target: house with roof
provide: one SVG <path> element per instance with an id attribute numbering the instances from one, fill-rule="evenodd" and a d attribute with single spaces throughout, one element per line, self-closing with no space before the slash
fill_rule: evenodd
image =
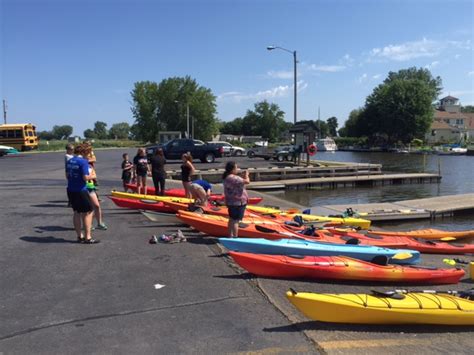
<path id="1" fill-rule="evenodd" d="M 425 139 L 428 143 L 434 144 L 439 143 L 462 143 L 468 141 L 474 141 L 474 113 L 465 113 L 461 112 L 461 106 L 458 99 L 452 96 L 446 96 L 440 100 L 439 106 L 434 113 L 434 119 L 429 132 L 426 134 Z"/>

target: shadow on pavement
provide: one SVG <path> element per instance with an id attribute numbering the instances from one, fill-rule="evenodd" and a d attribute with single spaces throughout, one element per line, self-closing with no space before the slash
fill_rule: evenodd
<path id="1" fill-rule="evenodd" d="M 365 332 L 386 333 L 444 333 L 448 332 L 457 333 L 471 332 L 474 330 L 474 326 L 465 326 L 427 325 L 423 324 L 415 325 L 381 325 L 349 324 L 329 323 L 314 321 L 305 321 L 288 325 L 269 328 L 263 328 L 263 332 L 297 332 L 303 330 L 314 330 L 337 331 Z"/>
<path id="2" fill-rule="evenodd" d="M 69 243 L 78 244 L 78 242 L 74 239 L 75 240 L 61 238 L 57 238 L 52 236 L 43 237 L 29 236 L 25 236 L 18 238 L 20 239 L 27 242 L 40 243 Z"/>
<path id="3" fill-rule="evenodd" d="M 243 273 L 239 274 L 223 275 L 214 275 L 213 278 L 232 279 L 242 279 L 247 280 L 254 279 L 254 277 L 252 274 L 248 273 Z"/>
<path id="4" fill-rule="evenodd" d="M 37 226 L 33 228 L 35 228 L 41 231 L 55 232 L 64 231 L 74 231 L 74 228 L 69 227 L 57 226 Z"/>
<path id="5" fill-rule="evenodd" d="M 198 244 L 211 245 L 217 244 L 217 241 L 213 238 L 209 238 L 197 236 L 186 236 L 187 240 L 187 242 L 194 244 Z"/>
<path id="6" fill-rule="evenodd" d="M 66 202 L 64 202 L 64 205 L 58 204 L 54 204 L 50 203 L 42 204 L 31 205 L 31 207 L 46 208 L 55 208 L 66 207 Z"/>

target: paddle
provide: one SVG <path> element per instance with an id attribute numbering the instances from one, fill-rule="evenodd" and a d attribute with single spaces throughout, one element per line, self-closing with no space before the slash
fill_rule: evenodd
<path id="1" fill-rule="evenodd" d="M 155 204 L 159 203 L 159 201 L 151 200 L 144 199 L 140 199 L 139 201 L 147 204 Z"/>

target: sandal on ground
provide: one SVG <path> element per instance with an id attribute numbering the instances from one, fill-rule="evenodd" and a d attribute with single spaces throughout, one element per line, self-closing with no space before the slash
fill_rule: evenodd
<path id="1" fill-rule="evenodd" d="M 82 237 L 77 237 L 77 242 L 79 243 L 83 243 L 85 240 L 85 238 L 81 236 Z"/>
<path id="2" fill-rule="evenodd" d="M 100 243 L 100 240 L 97 240 L 92 238 L 90 239 L 85 239 L 83 243 L 86 244 L 96 244 Z"/>

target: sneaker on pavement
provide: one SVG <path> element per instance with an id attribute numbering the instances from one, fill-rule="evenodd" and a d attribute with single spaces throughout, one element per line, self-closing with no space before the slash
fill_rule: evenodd
<path id="1" fill-rule="evenodd" d="M 96 228 L 94 229 L 101 230 L 106 230 L 108 229 L 107 224 L 106 226 L 103 222 L 102 224 L 98 224 Z"/>

